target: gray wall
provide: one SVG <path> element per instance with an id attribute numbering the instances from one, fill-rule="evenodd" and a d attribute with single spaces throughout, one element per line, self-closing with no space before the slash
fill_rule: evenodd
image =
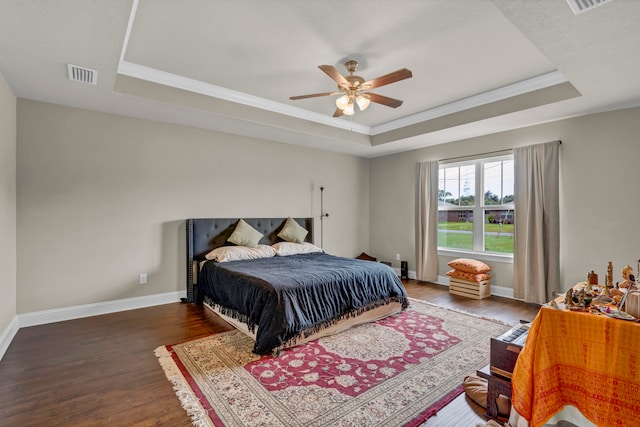
<path id="1" fill-rule="evenodd" d="M 586 280 L 586 272 L 593 270 L 605 276 L 608 260 L 614 264 L 614 282 L 620 279 L 620 268 L 630 263 L 635 269 L 640 255 L 640 227 L 637 220 L 640 209 L 640 136 L 640 108 L 635 108 L 586 116 L 485 136 L 373 159 L 370 172 L 371 182 L 371 245 L 372 255 L 385 259 L 393 260 L 397 252 L 409 261 L 409 270 L 415 270 L 414 214 L 415 170 L 417 162 L 443 159 L 489 152 L 561 139 L 561 197 L 560 204 L 561 226 L 561 279 L 565 290 L 577 282 Z M 487 262 L 495 269 L 492 284 L 513 288 L 513 264 Z M 443 276 L 448 270 L 447 262 L 453 258 L 440 256 L 438 275 Z"/>
<path id="2" fill-rule="evenodd" d="M 2 269 L 2 292 L 10 296 L 2 299 L 0 326 L 7 325 L 16 313 L 21 313 L 184 290 L 184 218 L 194 217 L 316 216 L 316 242 L 319 237 L 320 184 L 325 186 L 325 207 L 331 215 L 325 222 L 324 247 L 330 253 L 351 257 L 365 251 L 398 267 L 394 254 L 400 253 L 414 271 L 414 178 L 416 162 L 475 154 L 561 139 L 561 246 L 562 280 L 565 287 L 584 279 L 590 269 L 604 275 L 607 261 L 613 261 L 616 281 L 623 264 L 634 264 L 640 256 L 637 245 L 636 213 L 640 207 L 640 193 L 637 188 L 637 160 L 640 156 L 640 108 L 603 113 L 460 141 L 370 160 L 237 136 L 41 103 L 20 99 L 17 104 L 17 298 L 15 261 L 15 190 L 11 191 L 15 167 L 10 160 L 16 139 L 11 117 L 3 115 L 2 148 L 8 152 L 2 172 L 4 199 L 0 230 L 10 236 L 1 246 L 8 256 L 1 259 L 10 266 Z M 495 286 L 513 287 L 512 264 L 492 262 Z M 15 106 L 15 99 L 4 83 L 0 97 L 2 105 Z M 138 285 L 138 273 L 149 273 L 149 284 Z M 449 257 L 440 257 L 439 274 L 444 275 Z"/>
<path id="3" fill-rule="evenodd" d="M 16 98 L 1 72 L 0 74 L 0 337 L 14 319 L 16 315 Z"/>
<path id="4" fill-rule="evenodd" d="M 18 268 L 17 313 L 23 313 L 181 290 L 185 290 L 184 220 L 193 217 L 261 217 L 316 216 L 316 243 L 320 242 L 320 184 L 325 186 L 324 208 L 331 214 L 324 225 L 324 249 L 333 254 L 352 257 L 369 248 L 369 160 L 355 157 L 231 135 L 19 99 L 17 107 L 18 150 L 17 155 Z M 148 285 L 137 284 L 139 273 L 148 273 Z"/>

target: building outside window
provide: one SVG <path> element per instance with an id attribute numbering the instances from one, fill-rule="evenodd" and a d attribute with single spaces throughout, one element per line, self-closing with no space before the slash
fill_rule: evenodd
<path id="1" fill-rule="evenodd" d="M 513 154 L 477 159 L 439 165 L 438 227 L 438 249 L 509 255 L 513 255 L 514 239 L 514 167 Z"/>

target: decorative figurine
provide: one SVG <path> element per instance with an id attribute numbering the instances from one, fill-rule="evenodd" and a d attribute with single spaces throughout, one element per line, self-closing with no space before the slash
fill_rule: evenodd
<path id="1" fill-rule="evenodd" d="M 605 298 L 611 298 L 610 291 L 609 287 L 605 285 L 601 295 Z"/>
<path id="2" fill-rule="evenodd" d="M 607 274 L 606 283 L 606 287 L 613 287 L 613 265 L 611 261 L 609 261 L 607 268 Z"/>
<path id="3" fill-rule="evenodd" d="M 618 296 L 622 296 L 630 290 L 638 289 L 635 282 L 635 278 L 633 274 L 632 266 L 628 265 L 623 267 L 621 271 L 622 282 L 616 283 L 616 288 L 611 289 L 611 296 L 614 297 Z"/>
<path id="4" fill-rule="evenodd" d="M 585 290 L 583 287 L 578 293 L 578 306 L 581 307 L 586 307 L 585 294 Z"/>
<path id="5" fill-rule="evenodd" d="M 585 288 L 590 292 L 593 291 L 595 285 L 596 288 L 598 285 L 598 275 L 592 270 L 592 271 L 587 273 L 587 280 Z"/>
<path id="6" fill-rule="evenodd" d="M 565 305 L 568 310 L 572 305 L 573 307 L 573 289 L 571 288 L 569 288 L 566 293 L 565 296 Z"/>
<path id="7" fill-rule="evenodd" d="M 636 288 L 635 278 L 633 274 L 633 270 L 631 266 L 627 265 L 628 266 L 623 267 L 621 271 L 621 275 L 624 280 L 617 286 L 620 288 L 625 288 L 629 290 Z"/>

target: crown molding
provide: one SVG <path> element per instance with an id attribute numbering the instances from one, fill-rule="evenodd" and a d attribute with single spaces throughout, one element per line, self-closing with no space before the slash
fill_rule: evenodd
<path id="1" fill-rule="evenodd" d="M 462 99 L 372 127 L 342 120 L 337 120 L 333 117 L 241 92 L 131 62 L 125 60 L 126 53 L 131 32 L 135 21 L 139 0 L 133 0 L 129 19 L 124 38 L 118 66 L 118 73 L 127 76 L 175 88 L 284 115 L 366 135 L 373 136 L 441 117 L 512 97 L 567 82 L 567 78 L 557 70 Z"/>
<path id="2" fill-rule="evenodd" d="M 346 130 L 367 135 L 371 135 L 371 127 L 333 118 L 326 115 L 287 105 L 255 96 L 174 74 L 126 61 L 125 58 L 130 36 L 137 12 L 139 0 L 134 0 L 132 6 L 125 34 L 117 71 L 120 74 L 175 88 L 180 89 L 253 107 Z"/>
<path id="3" fill-rule="evenodd" d="M 554 71 L 479 94 L 465 98 L 408 116 L 373 127 L 371 131 L 371 135 L 376 135 L 395 130 L 444 116 L 509 98 L 560 84 L 569 81 L 560 71 Z"/>
<path id="4" fill-rule="evenodd" d="M 127 76 L 167 86 L 248 106 L 326 125 L 341 129 L 366 135 L 370 135 L 371 127 L 338 119 L 322 114 L 313 112 L 248 94 L 207 83 L 193 79 L 125 61 L 121 61 L 118 67 L 118 73 Z"/>
<path id="5" fill-rule="evenodd" d="M 126 61 L 121 61 L 118 68 L 119 74 L 187 91 L 281 114 L 371 136 L 380 134 L 469 109 L 563 83 L 569 80 L 559 71 L 551 72 L 440 106 L 412 115 L 372 127 L 348 122 L 321 114 L 222 87 Z"/>

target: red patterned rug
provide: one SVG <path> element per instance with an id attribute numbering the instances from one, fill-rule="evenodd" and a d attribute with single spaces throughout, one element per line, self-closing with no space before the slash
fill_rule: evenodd
<path id="1" fill-rule="evenodd" d="M 412 299 L 410 308 L 402 313 L 283 351 L 277 357 L 256 355 L 251 352 L 254 343 L 244 334 L 235 330 L 179 344 L 159 347 L 156 353 L 183 406 L 196 426 L 418 426 L 461 393 L 463 377 L 488 364 L 490 339 L 508 330 L 507 325 Z"/>

